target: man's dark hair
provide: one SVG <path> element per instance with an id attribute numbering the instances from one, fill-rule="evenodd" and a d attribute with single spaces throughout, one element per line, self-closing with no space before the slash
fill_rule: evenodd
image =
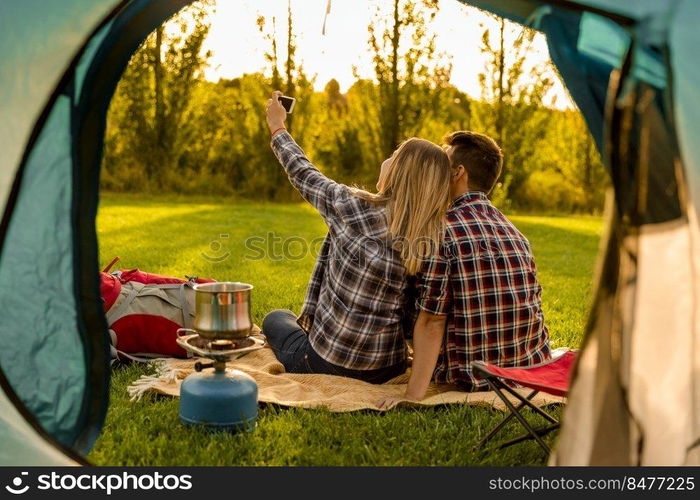
<path id="1" fill-rule="evenodd" d="M 470 189 L 477 190 L 489 194 L 495 185 L 500 175 L 503 162 L 503 156 L 501 150 L 495 141 L 486 135 L 470 131 L 459 131 L 448 135 L 444 139 L 445 144 L 452 147 L 451 155 L 451 164 L 452 168 L 463 165 L 468 175 L 468 184 Z"/>

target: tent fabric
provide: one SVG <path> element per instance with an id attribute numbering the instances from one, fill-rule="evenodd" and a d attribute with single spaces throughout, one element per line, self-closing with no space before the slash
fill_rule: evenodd
<path id="1" fill-rule="evenodd" d="M 700 99 L 698 99 L 698 82 L 700 82 L 700 65 L 696 64 L 697 56 L 696 48 L 700 37 L 698 30 L 698 19 L 700 19 L 700 2 L 684 1 L 676 9 L 669 32 L 670 60 L 675 70 L 672 77 L 677 134 L 686 169 L 687 181 L 693 202 L 693 206 L 697 208 L 700 204 L 700 142 L 697 138 L 697 134 L 700 129 Z"/>
<path id="2" fill-rule="evenodd" d="M 693 360 L 695 353 L 692 348 L 669 348 L 669 346 L 693 346 L 689 333 L 693 331 L 693 292 L 690 229 L 687 220 L 679 220 L 673 222 L 642 226 L 639 241 L 639 266 L 633 322 L 635 326 L 629 348 L 629 379 L 627 383 L 629 394 L 630 412 L 636 423 L 630 427 L 634 431 L 639 430 L 643 443 L 640 457 L 634 457 L 635 462 L 651 465 L 686 464 L 686 450 L 693 439 L 693 421 L 698 416 L 689 410 L 693 408 Z M 664 398 L 653 397 L 654 387 L 665 387 Z"/>
<path id="3" fill-rule="evenodd" d="M 0 465 L 5 466 L 10 465 L 41 466 L 64 466 L 77 465 L 78 463 L 61 450 L 50 443 L 33 428 L 19 412 L 16 407 L 0 389 L 0 414 L 2 418 L 0 426 L 0 436 L 2 443 L 0 450 Z"/>
<path id="4" fill-rule="evenodd" d="M 697 391 L 697 327 L 693 324 L 698 282 L 691 264 L 695 257 L 691 241 L 697 226 L 691 217 L 697 207 L 682 204 L 687 198 L 685 178 L 681 170 L 688 158 L 679 155 L 674 142 L 672 98 L 640 83 L 630 68 L 617 87 L 618 95 L 611 95 L 608 123 L 611 133 L 608 161 L 612 165 L 617 194 L 619 257 L 615 269 L 608 269 L 608 282 L 602 281 L 602 287 L 613 293 L 600 294 L 587 337 L 588 341 L 570 396 L 572 403 L 564 413 L 564 425 L 552 463 L 563 465 L 590 464 L 668 465 L 699 464 L 688 451 L 697 439 L 697 423 L 700 416 L 693 398 Z M 664 51 L 668 42 L 658 38 L 659 27 L 656 21 L 654 30 L 636 29 L 637 42 Z M 660 385 L 665 387 L 665 399 L 654 401 L 649 398 L 649 389 Z M 671 66 L 674 75 L 684 69 Z"/>
<path id="5" fill-rule="evenodd" d="M 86 368 L 81 340 L 70 327 L 76 312 L 72 284 L 72 242 L 70 238 L 72 170 L 71 164 L 70 109 L 67 96 L 59 97 L 59 89 L 72 61 L 76 60 L 86 40 L 118 2 L 114 1 L 67 0 L 60 2 L 29 1 L 0 3 L 0 44 L 4 48 L 0 68 L 0 107 L 7 118 L 0 123 L 0 204 L 4 209 L 1 236 L 0 274 L 5 280 L 0 287 L 0 305 L 5 315 L 0 331 L 0 378 L 3 382 L 0 392 L 0 440 L 3 444 L 0 464 L 65 465 L 77 463 L 56 439 L 66 442 L 78 435 L 78 422 L 83 418 L 81 404 L 85 397 Z M 27 281 L 22 281 L 22 272 L 27 280 L 37 276 L 50 277 L 50 286 L 43 295 L 33 296 Z M 23 197 L 16 177 L 24 160 L 26 177 L 25 192 L 33 191 L 34 197 Z M 40 127 L 48 118 L 51 127 L 39 137 Z M 40 304 L 47 307 L 34 318 L 23 312 L 35 313 Z M 36 141 L 37 149 L 31 154 L 26 148 L 31 141 Z M 58 314 L 47 324 L 39 323 L 48 314 Z M 27 401 L 34 409 L 28 410 L 21 400 Z M 7 360 L 11 354 L 19 354 L 16 359 Z M 36 358 L 32 354 L 32 347 L 37 347 Z M 49 335 L 53 327 L 58 335 Z M 46 428 L 56 434 L 45 434 Z"/>
<path id="6" fill-rule="evenodd" d="M 6 315 L 0 327 L 0 372 L 2 404 L 16 406 L 16 414 L 24 419 L 23 434 L 18 434 L 18 419 L 0 414 L 0 441 L 21 447 L 19 436 L 27 443 L 23 450 L 0 452 L 0 463 L 56 464 L 63 455 L 65 464 L 77 462 L 68 446 L 87 454 L 98 435 L 106 412 L 109 378 L 109 345 L 99 295 L 95 225 L 100 159 L 108 103 L 129 58 L 149 32 L 189 1 L 107 0 L 100 2 L 65 2 L 58 13 L 58 3 L 26 2 L 21 7 L 0 3 L 0 23 L 11 20 L 13 26 L 21 26 L 24 18 L 56 22 L 56 28 L 26 22 L 36 35 L 9 30 L 0 33 L 3 46 L 27 48 L 24 54 L 19 48 L 0 61 L 3 83 L 0 104 L 19 117 L 2 123 L 25 131 L 25 139 L 0 128 L 0 144 L 15 142 L 18 146 L 14 164 L 1 159 L 0 170 L 12 186 L 5 204 L 0 261 L 0 307 Z M 94 19 L 81 15 L 93 11 Z M 5 40 L 5 33 L 18 37 Z M 44 443 L 43 448 L 32 444 Z"/>
<path id="7" fill-rule="evenodd" d="M 658 17 L 667 11 L 667 4 L 671 2 L 660 2 L 657 0 L 636 0 L 633 2 L 622 2 L 619 0 L 570 0 L 570 3 L 586 7 L 593 7 L 611 13 L 623 15 L 632 19 L 639 20 Z"/>
<path id="8" fill-rule="evenodd" d="M 115 0 L 102 1 L 86 0 L 63 0 L 59 2 L 47 2 L 43 0 L 0 1 L 0 44 L 3 48 L 2 59 L 0 66 L 0 108 L 5 116 L 11 116 L 12 120 L 0 120 L 0 150 L 3 154 L 0 158 L 0 209 L 4 210 L 8 195 L 23 154 L 36 123 L 70 63 L 85 43 L 87 37 L 119 2 Z"/>
<path id="9" fill-rule="evenodd" d="M 25 168 L 25 181 L 8 230 L 0 264 L 0 308 L 3 312 L 3 322 L 0 328 L 0 365 L 14 389 L 46 429 L 50 430 L 62 444 L 70 444 L 75 440 L 80 428 L 82 402 L 86 389 L 86 368 L 82 342 L 77 325 L 76 303 L 73 292 L 71 211 L 72 189 L 72 172 L 70 126 L 70 99 L 61 95 L 55 106 Z"/>
<path id="10" fill-rule="evenodd" d="M 580 32 L 577 44 L 577 51 L 581 54 L 601 61 L 612 68 L 621 67 L 625 56 L 630 48 L 632 40 L 629 32 L 617 24 L 610 20 L 595 14 L 583 13 L 580 20 Z M 657 53 L 641 50 L 637 46 L 636 64 L 632 72 L 633 76 L 659 88 L 664 88 L 668 82 L 664 63 Z"/>

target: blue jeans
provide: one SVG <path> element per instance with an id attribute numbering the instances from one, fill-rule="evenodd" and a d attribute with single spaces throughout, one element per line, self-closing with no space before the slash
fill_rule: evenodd
<path id="1" fill-rule="evenodd" d="M 383 383 L 405 372 L 407 365 L 405 361 L 397 365 L 373 370 L 354 370 L 333 364 L 320 357 L 310 344 L 308 335 L 297 323 L 297 316 L 289 310 L 275 310 L 266 315 L 263 321 L 262 330 L 277 359 L 284 365 L 287 372 L 292 373 L 308 373 L 327 374 L 355 378 L 371 383 Z"/>

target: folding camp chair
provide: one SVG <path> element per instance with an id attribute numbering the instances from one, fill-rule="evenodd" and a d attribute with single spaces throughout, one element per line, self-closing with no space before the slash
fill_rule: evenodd
<path id="1" fill-rule="evenodd" d="M 523 425 L 529 433 L 515 439 L 502 443 L 500 449 L 531 439 L 535 440 L 548 455 L 550 451 L 542 437 L 559 427 L 558 420 L 531 402 L 532 398 L 540 391 L 553 395 L 565 397 L 568 392 L 570 375 L 579 351 L 569 350 L 560 356 L 536 365 L 526 367 L 504 368 L 478 361 L 471 364 L 473 370 L 476 375 L 485 379 L 491 388 L 500 398 L 509 410 L 509 414 L 478 443 L 474 448 L 481 448 L 491 439 L 514 417 Z M 547 421 L 549 425 L 537 428 L 533 428 L 527 421 L 521 412 L 527 406 Z M 525 398 L 512 388 L 513 383 L 534 390 Z M 520 404 L 516 407 L 505 393 L 512 395 L 519 400 Z"/>

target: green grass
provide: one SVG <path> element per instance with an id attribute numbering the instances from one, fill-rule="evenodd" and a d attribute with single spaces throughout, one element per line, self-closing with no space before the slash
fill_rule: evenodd
<path id="1" fill-rule="evenodd" d="M 284 409 L 270 406 L 262 407 L 255 433 L 236 435 L 210 432 L 182 425 L 178 419 L 178 400 L 150 395 L 138 402 L 130 402 L 125 388 L 150 369 L 142 364 L 116 368 L 112 377 L 111 403 L 104 431 L 88 459 L 99 465 L 513 465 L 539 465 L 546 459 L 532 441 L 493 453 L 471 450 L 480 437 L 502 417 L 500 412 L 486 408 L 452 406 L 427 409 L 398 409 L 383 414 L 372 412 L 333 414 L 323 410 Z M 258 325 L 267 311 L 280 307 L 299 311 L 314 260 L 312 252 L 298 260 L 245 259 L 254 253 L 243 244 L 248 237 L 265 238 L 270 232 L 281 238 L 300 237 L 308 241 L 323 236 L 326 227 L 310 207 L 299 204 L 284 205 L 229 202 L 225 200 L 162 198 L 148 201 L 132 196 L 104 196 L 98 218 L 101 262 L 106 263 L 118 254 L 122 260 L 118 268 L 135 268 L 175 276 L 187 274 L 254 283 L 253 316 Z M 590 297 L 594 264 L 602 223 L 598 217 L 565 217 L 512 216 L 512 220 L 531 241 L 536 256 L 543 293 L 545 314 L 554 346 L 577 346 L 580 341 Z M 521 431 L 513 424 L 500 437 L 515 437 Z M 288 248 L 295 256 L 302 252 L 299 242 Z M 229 254 L 228 258 L 215 263 L 210 258 Z"/>

